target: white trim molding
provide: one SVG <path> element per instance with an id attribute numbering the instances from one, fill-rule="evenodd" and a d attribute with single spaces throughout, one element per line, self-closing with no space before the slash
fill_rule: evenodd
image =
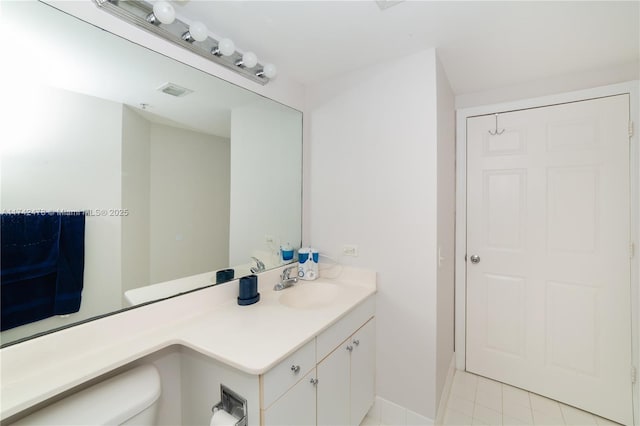
<path id="1" fill-rule="evenodd" d="M 431 419 L 416 413 L 402 406 L 380 397 L 376 396 L 374 404 L 361 426 L 381 426 L 385 425 L 404 426 L 434 426 L 434 421 Z"/>
<path id="2" fill-rule="evenodd" d="M 451 360 L 448 371 L 447 376 L 438 407 L 436 415 L 435 425 L 438 426 L 444 425 L 446 409 L 449 400 L 455 374 L 456 366 L 455 354 L 452 354 Z"/>
<path id="3" fill-rule="evenodd" d="M 466 122 L 469 117 L 559 104 L 622 94 L 630 94 L 630 113 L 635 129 L 630 141 L 631 236 L 630 241 L 635 247 L 635 253 L 631 262 L 631 271 L 632 357 L 636 371 L 640 370 L 640 287 L 639 283 L 640 271 L 640 228 L 640 151 L 639 147 L 640 117 L 639 95 L 640 91 L 640 81 L 636 80 L 628 82 L 582 90 L 509 102 L 458 109 L 456 114 L 456 225 L 455 282 L 455 349 L 456 369 L 466 370 L 466 261 L 466 200 L 466 138 Z M 633 386 L 634 416 L 636 425 L 640 425 L 640 377 Z"/>

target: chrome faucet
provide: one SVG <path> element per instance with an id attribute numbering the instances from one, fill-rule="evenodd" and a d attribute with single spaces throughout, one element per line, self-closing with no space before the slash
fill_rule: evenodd
<path id="1" fill-rule="evenodd" d="M 298 264 L 290 266 L 283 269 L 280 277 L 281 281 L 274 286 L 274 291 L 279 291 L 287 288 L 292 286 L 298 282 L 297 269 L 298 271 Z M 295 270 L 297 275 L 294 277 L 290 277 L 291 272 Z"/>
<path id="2" fill-rule="evenodd" d="M 256 261 L 256 266 L 254 267 L 253 265 L 250 269 L 251 273 L 255 274 L 256 273 L 265 271 L 265 266 L 263 262 L 259 259 L 255 257 L 252 256 L 251 258 L 255 263 Z"/>

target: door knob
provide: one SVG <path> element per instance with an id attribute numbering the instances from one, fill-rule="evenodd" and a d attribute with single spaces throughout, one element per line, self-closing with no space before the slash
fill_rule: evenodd
<path id="1" fill-rule="evenodd" d="M 296 374 L 300 371 L 300 366 L 298 365 L 292 365 L 291 368 L 290 368 L 293 373 Z"/>
<path id="2" fill-rule="evenodd" d="M 310 382 L 313 386 L 316 386 L 318 384 L 319 380 L 314 378 L 312 378 L 311 377 Z"/>
<path id="3" fill-rule="evenodd" d="M 476 264 L 480 263 L 480 256 L 476 255 L 472 255 L 470 258 L 471 263 Z"/>

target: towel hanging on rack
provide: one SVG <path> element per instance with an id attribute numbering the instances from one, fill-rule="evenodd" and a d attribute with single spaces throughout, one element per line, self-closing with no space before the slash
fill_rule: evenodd
<path id="1" fill-rule="evenodd" d="M 27 214 L 1 214 L 0 287 L 1 307 L 0 330 L 5 330 L 56 315 L 68 314 L 79 311 L 83 286 L 85 217 L 83 212 L 65 214 L 57 213 Z"/>

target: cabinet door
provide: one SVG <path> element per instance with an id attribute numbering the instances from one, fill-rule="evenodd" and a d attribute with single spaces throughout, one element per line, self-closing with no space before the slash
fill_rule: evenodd
<path id="1" fill-rule="evenodd" d="M 351 392 L 350 425 L 359 425 L 373 404 L 375 396 L 375 352 L 376 348 L 375 339 L 375 318 L 373 318 L 354 334 L 348 343 L 353 346 L 353 350 L 351 354 L 351 384 L 350 388 Z"/>
<path id="2" fill-rule="evenodd" d="M 311 426 L 316 424 L 316 385 L 311 381 L 316 379 L 316 369 L 314 368 L 294 386 L 277 400 L 273 405 L 263 412 L 264 426 L 283 426 L 287 425 L 296 426 Z"/>
<path id="3" fill-rule="evenodd" d="M 352 347 L 349 339 L 339 346 L 317 365 L 318 375 L 317 398 L 317 422 L 318 426 L 343 426 L 349 424 L 349 406 L 350 402 L 349 387 L 350 352 L 346 346 Z"/>

